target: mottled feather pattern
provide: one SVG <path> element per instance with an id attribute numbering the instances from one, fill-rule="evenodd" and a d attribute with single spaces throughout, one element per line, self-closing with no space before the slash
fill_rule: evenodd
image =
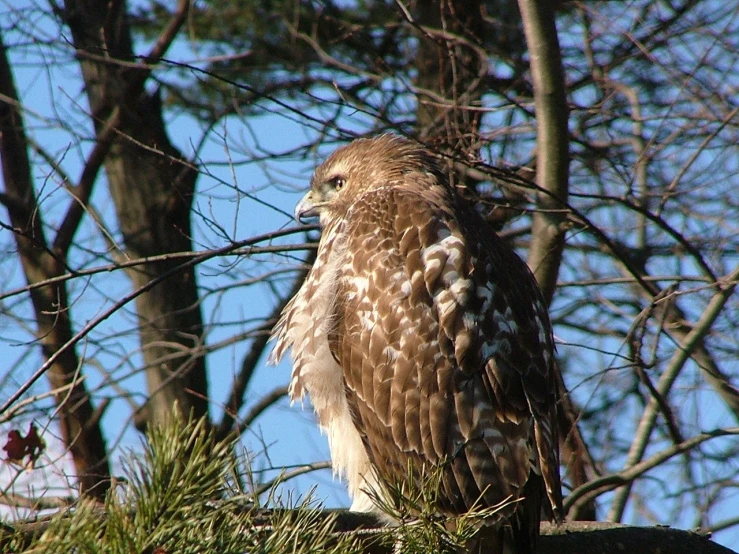
<path id="1" fill-rule="evenodd" d="M 512 518 L 511 534 L 524 552 L 536 547 L 542 494 L 546 491 L 555 514 L 561 509 L 553 369 L 553 340 L 546 309 L 533 277 L 525 263 L 513 253 L 448 183 L 428 152 L 414 143 L 388 135 L 355 142 L 335 153 L 316 170 L 310 190 L 300 205 L 319 212 L 324 229 L 315 264 L 295 298 L 289 303 L 275 329 L 275 361 L 292 346 L 293 370 L 291 393 L 295 399 L 308 391 L 320 424 L 328 431 L 335 470 L 347 477 L 355 507 L 372 508 L 363 488 L 378 489 L 407 478 L 410 466 L 413 480 L 421 481 L 427 472 L 442 468 L 437 510 L 451 514 L 522 498 L 501 515 Z"/>
<path id="2" fill-rule="evenodd" d="M 418 192 L 394 188 L 376 190 L 363 195 L 347 214 L 347 262 L 339 276 L 340 286 L 336 307 L 337 324 L 330 343 L 345 374 L 349 403 L 372 462 L 386 480 L 402 473 L 410 456 L 419 468 L 448 463 L 448 470 L 443 474 L 444 510 L 457 514 L 468 510 L 481 498 L 490 506 L 518 493 L 528 478 L 533 442 L 533 423 L 517 372 L 506 373 L 480 355 L 486 343 L 499 352 L 511 351 L 516 336 L 509 333 L 516 322 L 501 324 L 503 299 L 484 289 L 489 277 L 483 267 L 491 265 L 485 257 L 474 257 L 447 203 L 428 202 Z M 486 300 L 491 305 L 488 313 L 479 311 Z M 494 306 L 502 309 L 497 316 Z"/>
<path id="3" fill-rule="evenodd" d="M 342 233 L 336 233 L 335 228 L 341 224 L 337 222 L 324 232 L 316 259 L 299 291 L 286 306 L 272 332 L 272 337 L 276 342 L 268 362 L 277 364 L 289 348 L 293 347 L 293 373 L 290 385 L 290 396 L 293 400 L 302 398 L 304 392 L 301 377 L 303 366 L 315 357 L 319 341 L 315 339 L 326 335 L 329 323 L 327 319 L 330 315 L 331 305 L 336 294 L 336 282 L 338 254 L 343 248 L 341 241 Z"/>
<path id="4" fill-rule="evenodd" d="M 347 480 L 350 494 L 353 499 L 352 509 L 359 511 L 370 511 L 373 507 L 372 499 L 363 491 L 368 487 L 377 488 L 373 471 L 360 437 L 355 428 L 344 391 L 344 381 L 341 369 L 330 352 L 327 338 L 329 331 L 334 324 L 333 308 L 336 295 L 338 269 L 345 249 L 341 222 L 337 221 L 327 227 L 322 236 L 317 257 L 301 288 L 286 306 L 272 332 L 272 337 L 276 342 L 268 362 L 274 364 L 278 363 L 288 349 L 292 349 L 293 369 L 289 386 L 289 395 L 292 401 L 302 399 L 305 393 L 309 394 L 321 430 L 327 435 L 332 457 L 334 473 Z"/>

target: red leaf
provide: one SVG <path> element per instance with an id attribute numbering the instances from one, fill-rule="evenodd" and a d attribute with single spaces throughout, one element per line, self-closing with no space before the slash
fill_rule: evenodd
<path id="1" fill-rule="evenodd" d="M 28 462 L 33 468 L 33 465 L 45 448 L 45 443 L 39 435 L 33 422 L 31 421 L 27 435 L 23 436 L 18 430 L 11 430 L 8 434 L 8 440 L 3 448 L 6 452 L 8 461 L 19 464 L 23 464 L 23 458 L 28 456 Z"/>
<path id="2" fill-rule="evenodd" d="M 3 448 L 7 454 L 7 459 L 12 462 L 19 463 L 25 455 L 25 446 L 22 437 L 19 432 L 15 430 L 11 430 L 8 434 L 8 440 Z"/>

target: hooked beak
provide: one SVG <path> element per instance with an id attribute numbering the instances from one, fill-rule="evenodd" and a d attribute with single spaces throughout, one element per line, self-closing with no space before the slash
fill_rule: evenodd
<path id="1" fill-rule="evenodd" d="M 295 208 L 294 215 L 297 222 L 305 224 L 304 220 L 320 216 L 318 208 L 313 205 L 311 197 L 311 192 L 309 191 L 298 203 Z"/>

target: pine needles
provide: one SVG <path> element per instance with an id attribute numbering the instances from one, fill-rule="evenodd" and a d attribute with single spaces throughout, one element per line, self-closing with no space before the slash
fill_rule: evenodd
<path id="1" fill-rule="evenodd" d="M 324 552 L 330 554 L 350 554 L 361 551 L 357 539 L 351 535 L 333 533 L 333 518 L 322 516 L 309 499 L 281 510 L 262 510 L 257 499 L 245 493 L 236 485 L 235 472 L 240 468 L 231 444 L 213 442 L 201 420 L 184 425 L 172 422 L 168 427 L 151 430 L 142 457 L 130 455 L 124 470 L 127 479 L 111 489 L 104 506 L 83 499 L 71 509 L 52 518 L 45 530 L 30 541 L 20 533 L 3 539 L 2 552 L 105 554 L 260 554 Z"/>
<path id="2" fill-rule="evenodd" d="M 421 479 L 409 469 L 409 476 L 382 492 L 368 491 L 393 524 L 387 527 L 338 532 L 335 523 L 338 512 L 324 511 L 309 496 L 297 502 L 280 500 L 274 488 L 265 494 L 268 505 L 261 506 L 256 483 L 246 487 L 240 484 L 243 477 L 250 478 L 248 463 L 234 454 L 233 443 L 213 441 L 204 421 L 177 422 L 175 417 L 166 427 L 151 429 L 141 454 L 130 454 L 124 464 L 125 478 L 111 488 L 104 505 L 82 499 L 73 507 L 57 514 L 42 525 L 28 527 L 22 532 L 23 525 L 6 526 L 0 536 L 0 552 L 100 554 L 298 554 L 306 553 L 347 554 L 374 552 L 414 554 L 463 551 L 483 526 L 497 521 L 511 503 L 507 501 L 496 507 L 476 510 L 455 518 L 440 514 L 437 501 L 441 471 L 428 471 Z"/>

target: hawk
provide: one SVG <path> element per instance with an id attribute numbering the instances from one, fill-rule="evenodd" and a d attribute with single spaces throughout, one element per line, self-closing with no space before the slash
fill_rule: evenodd
<path id="1" fill-rule="evenodd" d="M 270 361 L 276 364 L 291 347 L 293 367 L 289 393 L 294 401 L 308 392 L 321 429 L 327 434 L 334 472 L 346 479 L 354 511 L 374 511 L 377 493 L 403 480 L 420 480 L 431 471 L 440 472 L 435 509 L 442 514 L 458 514 L 511 501 L 505 519 L 497 524 L 497 539 L 515 552 L 535 552 L 542 512 L 560 515 L 561 499 L 555 411 L 556 391 L 553 370 L 554 343 L 548 315 L 536 281 L 526 265 L 493 231 L 470 203 L 452 187 L 431 153 L 417 143 L 391 134 L 356 140 L 332 153 L 315 171 L 309 191 L 295 208 L 296 219 L 319 216 L 322 232 L 315 262 L 300 289 L 286 306 L 271 335 L 277 340 Z"/>

